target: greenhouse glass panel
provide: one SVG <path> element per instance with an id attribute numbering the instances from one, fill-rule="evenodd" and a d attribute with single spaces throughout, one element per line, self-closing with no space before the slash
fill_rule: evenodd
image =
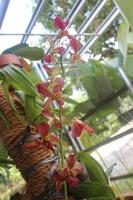
<path id="1" fill-rule="evenodd" d="M 30 0 L 26 0 L 20 1 L 16 0 L 12 0 L 9 4 L 1 29 L 0 42 L 0 51 L 2 52 L 3 50 L 12 46 L 19 43 L 21 40 L 22 36 L 21 34 L 25 32 L 27 26 L 32 16 L 33 12 L 33 3 L 31 4 L 32 1 Z M 19 34 L 21 35 L 16 35 Z"/>

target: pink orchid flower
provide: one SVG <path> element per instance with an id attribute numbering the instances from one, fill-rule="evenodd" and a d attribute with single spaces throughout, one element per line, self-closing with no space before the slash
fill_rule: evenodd
<path id="1" fill-rule="evenodd" d="M 78 42 L 75 37 L 72 37 L 70 40 L 70 45 L 72 49 L 73 49 L 75 54 L 79 51 L 80 47 L 80 46 Z"/>
<path id="2" fill-rule="evenodd" d="M 80 174 L 82 174 L 83 170 L 83 167 L 81 163 L 76 160 L 76 156 L 74 154 L 70 154 L 67 159 L 66 162 L 66 166 L 63 170 L 59 168 L 55 170 L 55 172 L 53 176 L 53 180 L 55 181 L 56 185 L 56 191 L 60 192 L 59 191 L 63 188 L 62 187 L 65 181 L 72 187 L 76 187 L 78 185 L 79 181 L 79 180 L 76 176 Z"/>
<path id="3" fill-rule="evenodd" d="M 62 19 L 60 16 L 57 16 L 54 21 L 55 26 L 56 28 L 62 30 L 60 31 L 64 31 L 64 30 L 67 26 L 69 23 L 69 19 L 63 20 Z"/>
<path id="4" fill-rule="evenodd" d="M 90 127 L 85 123 L 80 120 L 76 119 L 73 121 L 73 123 L 71 127 L 71 133 L 74 138 L 77 137 L 79 137 L 81 135 L 82 131 L 86 131 L 90 136 L 94 135 L 94 129 Z"/>
<path id="5" fill-rule="evenodd" d="M 55 136 L 50 133 L 49 132 L 49 128 L 50 128 L 48 123 L 44 122 L 37 125 L 37 130 L 40 135 L 43 136 L 43 140 L 41 145 L 53 151 L 54 149 L 53 150 L 53 145 L 56 145 L 57 144 L 59 140 L 58 137 Z"/>
<path id="6" fill-rule="evenodd" d="M 50 54 L 49 54 L 44 57 L 44 61 L 47 63 L 51 63 L 53 60 L 53 56 Z"/>
<path id="7" fill-rule="evenodd" d="M 43 123 L 39 123 L 37 126 L 37 131 L 41 134 L 39 135 L 46 136 L 47 136 L 49 132 L 49 124 L 45 122 L 41 122 Z"/>

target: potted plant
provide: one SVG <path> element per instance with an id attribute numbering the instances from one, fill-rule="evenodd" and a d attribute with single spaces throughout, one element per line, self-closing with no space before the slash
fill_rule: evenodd
<path id="1" fill-rule="evenodd" d="M 109 184 L 108 178 L 99 164 L 88 153 L 82 152 L 77 153 L 67 151 L 63 146 L 64 128 L 65 124 L 64 107 L 64 96 L 63 89 L 65 82 L 64 78 L 65 70 L 63 63 L 63 55 L 65 50 L 61 43 L 63 37 L 67 37 L 73 52 L 70 58 L 70 62 L 74 63 L 80 59 L 78 53 L 80 46 L 77 40 L 65 29 L 70 20 L 63 20 L 58 16 L 54 20 L 55 27 L 59 30 L 56 41 L 51 40 L 51 53 L 47 55 L 43 56 L 43 50 L 39 48 L 30 47 L 26 44 L 18 45 L 6 50 L 0 58 L 0 78 L 1 82 L 0 87 L 0 127 L 1 131 L 0 136 L 14 163 L 22 173 L 22 175 L 26 181 L 26 188 L 24 194 L 14 196 L 12 199 L 39 200 L 45 199 L 52 200 L 64 199 L 65 200 L 91 199 L 114 200 L 116 198 Z M 35 76 L 32 74 L 32 70 L 27 62 L 24 58 L 33 59 L 44 59 L 44 63 L 43 67 L 47 71 L 48 77 L 46 81 L 41 80 L 39 76 Z M 70 134 L 75 138 L 80 136 L 84 130 L 93 137 L 94 130 L 86 124 L 78 119 L 74 118 L 70 124 L 71 128 Z M 17 55 L 8 54 L 6 54 L 11 52 Z M 49 63 L 53 65 L 53 67 L 49 67 Z M 7 60 L 10 56 L 11 60 Z M 2 60 L 6 57 L 6 61 Z"/>

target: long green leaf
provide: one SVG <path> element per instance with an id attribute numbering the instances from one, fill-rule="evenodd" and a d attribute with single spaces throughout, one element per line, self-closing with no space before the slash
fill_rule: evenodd
<path id="1" fill-rule="evenodd" d="M 42 48 L 35 47 L 31 47 L 27 44 L 26 43 L 22 44 L 19 44 L 12 47 L 4 51 L 3 53 L 10 53 L 15 54 L 22 57 L 32 60 L 42 60 L 44 56 L 44 52 Z"/>
<path id="2" fill-rule="evenodd" d="M 100 98 L 98 94 L 97 89 L 95 86 L 94 79 L 91 77 L 85 76 L 85 77 L 81 79 L 81 81 L 84 87 L 88 94 L 89 98 L 92 102 L 94 105 L 95 105 L 100 102 Z"/>
<path id="3" fill-rule="evenodd" d="M 27 47 L 23 48 L 22 50 L 22 48 L 16 51 L 15 52 L 16 55 L 26 58 L 32 60 L 42 60 L 44 56 L 44 52 L 43 49 L 42 49 L 38 47 Z"/>
<path id="4" fill-rule="evenodd" d="M 8 54 L 9 53 L 14 54 L 14 52 L 18 49 L 25 48 L 23 47 L 27 47 L 30 46 L 26 43 L 22 43 L 15 45 L 3 51 L 2 54 Z"/>
<path id="5" fill-rule="evenodd" d="M 113 87 L 115 91 L 120 89 L 123 85 L 123 81 L 120 76 L 116 68 L 119 66 L 119 59 L 120 58 L 116 57 L 115 58 L 107 60 L 106 60 L 105 64 L 106 64 L 107 73 L 109 80 L 110 80 Z"/>
<path id="6" fill-rule="evenodd" d="M 38 83 L 43 82 L 43 81 L 37 72 L 35 68 L 32 68 L 29 72 L 25 71 L 26 76 L 30 79 L 33 84 L 37 84 Z"/>
<path id="7" fill-rule="evenodd" d="M 96 78 L 94 78 L 94 84 L 97 90 L 98 94 L 100 98 L 100 102 L 103 98 L 104 99 L 109 96 L 113 93 L 113 89 L 112 84 L 109 78 L 108 78 L 106 66 L 103 65 L 98 63 L 97 61 L 96 63 Z"/>
<path id="8" fill-rule="evenodd" d="M 16 67 L 12 65 L 10 65 L 0 70 L 0 74 L 3 75 L 4 79 L 3 81 L 9 82 L 7 83 L 11 85 L 16 89 L 21 90 L 25 93 L 25 94 L 33 96 L 37 95 L 37 91 L 36 89 L 29 78 L 28 78 L 23 70 Z"/>
<path id="9" fill-rule="evenodd" d="M 36 121 L 37 122 L 42 118 L 41 116 L 42 110 L 41 108 L 36 101 L 36 99 L 37 98 L 26 95 L 25 98 L 24 103 L 25 101 L 25 109 L 26 115 L 29 121 L 31 122 L 35 121 L 34 122 Z"/>
<path id="10" fill-rule="evenodd" d="M 96 181 L 102 184 L 103 184 L 107 185 L 108 183 L 108 179 L 102 168 L 96 160 L 87 153 L 82 151 L 78 153 L 78 157 L 79 159 L 84 165 L 87 171 L 91 181 Z"/>
<path id="11" fill-rule="evenodd" d="M 79 61 L 78 63 L 77 61 L 77 65 L 81 71 L 85 73 L 85 75 L 89 76 L 90 77 L 95 77 L 96 76 L 95 69 L 93 66 L 94 66 L 94 61 L 92 60 L 88 61 L 90 62 L 84 63 Z"/>
<path id="12" fill-rule="evenodd" d="M 70 188 L 70 193 L 76 197 L 79 198 L 97 198 L 97 197 L 99 198 L 103 196 L 110 199 L 111 200 L 115 200 L 116 198 L 112 190 L 109 186 L 101 184 L 97 182 L 89 181 L 91 182 L 81 183 L 75 188 Z"/>
<path id="13" fill-rule="evenodd" d="M 77 103 L 77 105 L 75 107 L 74 112 L 78 114 L 79 112 L 79 114 L 82 113 L 86 113 L 87 110 L 91 109 L 95 108 L 94 107 L 93 103 L 89 100 L 86 101 L 81 103 Z"/>
<path id="14" fill-rule="evenodd" d="M 72 99 L 73 98 L 64 97 L 66 103 L 72 104 L 75 105 L 77 104 L 77 101 Z"/>
<path id="15" fill-rule="evenodd" d="M 92 102 L 95 106 L 96 105 L 104 99 L 113 93 L 113 86 L 111 81 L 108 77 L 108 71 L 107 67 L 103 64 L 97 61 L 93 61 L 93 66 L 95 73 L 95 77 L 90 77 L 85 74 L 86 76 L 81 79 L 82 82 L 89 96 L 89 98 Z"/>

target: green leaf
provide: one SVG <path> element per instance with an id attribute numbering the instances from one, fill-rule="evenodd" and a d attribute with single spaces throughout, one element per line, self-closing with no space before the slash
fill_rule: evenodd
<path id="1" fill-rule="evenodd" d="M 100 98 L 98 94 L 97 89 L 95 86 L 95 83 L 93 78 L 91 77 L 85 76 L 85 77 L 81 79 L 81 81 L 84 87 L 88 94 L 89 98 L 92 102 L 94 105 L 95 105 L 100 102 Z"/>
<path id="2" fill-rule="evenodd" d="M 65 102 L 71 104 L 75 105 L 76 103 L 77 105 L 77 101 L 74 100 L 70 98 L 66 97 L 64 97 Z"/>
<path id="3" fill-rule="evenodd" d="M 75 196 L 73 197 L 82 198 L 99 198 L 103 196 L 110 199 L 111 200 L 115 200 L 116 198 L 112 190 L 109 186 L 102 184 L 101 184 L 97 182 L 92 181 L 84 183 L 79 183 L 79 185 L 75 188 L 71 188 L 69 189 L 71 194 Z"/>
<path id="4" fill-rule="evenodd" d="M 87 153 L 82 151 L 78 153 L 78 157 L 79 159 L 84 165 L 89 175 L 91 181 L 95 181 L 106 185 L 108 184 L 108 179 L 102 168 L 96 160 Z"/>
<path id="5" fill-rule="evenodd" d="M 3 51 L 2 54 L 8 54 L 9 53 L 14 54 L 17 49 L 19 49 L 24 48 L 30 46 L 26 43 L 22 43 L 15 45 Z"/>
<path id="6" fill-rule="evenodd" d="M 116 68 L 119 66 L 119 59 L 120 58 L 116 57 L 115 58 L 107 60 L 106 61 L 105 63 L 107 67 L 106 68 L 108 77 L 111 82 L 112 85 L 115 91 L 120 89 L 123 85 L 123 81 L 120 76 Z"/>
<path id="7" fill-rule="evenodd" d="M 133 1 L 131 0 L 115 0 L 115 1 L 119 7 L 122 13 L 129 23 L 133 30 L 133 11 L 132 13 L 133 5 Z"/>
<path id="8" fill-rule="evenodd" d="M 7 67 L 0 69 L 0 74 L 3 75 L 4 79 L 3 77 L 4 81 L 3 79 L 4 82 L 8 82 L 8 84 L 12 85 L 15 89 L 22 90 L 25 94 L 33 96 L 37 95 L 37 91 L 30 79 L 28 78 L 23 70 L 12 65 L 8 65 Z"/>
<path id="9" fill-rule="evenodd" d="M 85 75 L 89 76 L 90 77 L 95 77 L 96 76 L 94 66 L 93 68 L 94 62 L 93 60 L 88 61 L 90 62 L 84 63 L 79 61 L 78 60 L 77 65 L 81 71 L 85 73 Z"/>
<path id="10" fill-rule="evenodd" d="M 40 105 L 37 104 L 36 99 L 37 98 L 26 95 L 25 98 L 24 103 L 25 101 L 25 109 L 26 115 L 28 119 L 32 124 L 33 120 L 35 123 L 35 121 L 39 121 L 41 117 L 42 110 L 40 106 Z"/>
<path id="11" fill-rule="evenodd" d="M 31 47 L 27 44 L 18 44 L 20 45 L 16 45 L 10 48 L 3 52 L 4 53 L 12 53 L 18 55 L 16 56 L 20 56 L 31 60 L 42 60 L 44 56 L 44 52 L 42 48 L 35 47 Z"/>
<path id="12" fill-rule="evenodd" d="M 102 65 L 100 66 L 99 64 L 99 68 L 97 65 L 97 70 L 96 77 L 94 81 L 95 86 L 97 90 L 100 100 L 100 101 L 106 98 L 112 94 L 113 93 L 113 89 L 110 79 L 108 78 L 106 66 Z"/>
<path id="13" fill-rule="evenodd" d="M 77 113 L 86 113 L 89 109 L 93 109 L 95 107 L 91 101 L 89 100 L 86 101 L 81 103 L 78 103 L 75 107 L 74 112 Z"/>
<path id="14" fill-rule="evenodd" d="M 129 25 L 126 21 L 122 23 L 121 22 L 119 29 L 117 39 L 118 43 L 118 47 L 120 51 L 120 57 L 119 62 L 120 66 L 123 65 L 125 65 L 126 58 L 128 45 L 128 37 L 129 29 Z"/>
<path id="15" fill-rule="evenodd" d="M 95 77 L 88 77 L 87 75 L 83 78 L 81 80 L 83 84 L 83 85 L 87 92 L 89 96 L 89 98 L 92 102 L 95 106 L 96 105 L 104 99 L 109 96 L 114 92 L 113 86 L 109 78 L 108 77 L 108 72 L 107 67 L 103 64 L 97 61 L 93 61 L 93 68 L 95 68 Z"/>
<path id="16" fill-rule="evenodd" d="M 43 81 L 37 72 L 35 68 L 33 68 L 28 72 L 25 71 L 26 76 L 30 79 L 33 84 L 37 84 L 38 83 L 43 82 Z"/>

